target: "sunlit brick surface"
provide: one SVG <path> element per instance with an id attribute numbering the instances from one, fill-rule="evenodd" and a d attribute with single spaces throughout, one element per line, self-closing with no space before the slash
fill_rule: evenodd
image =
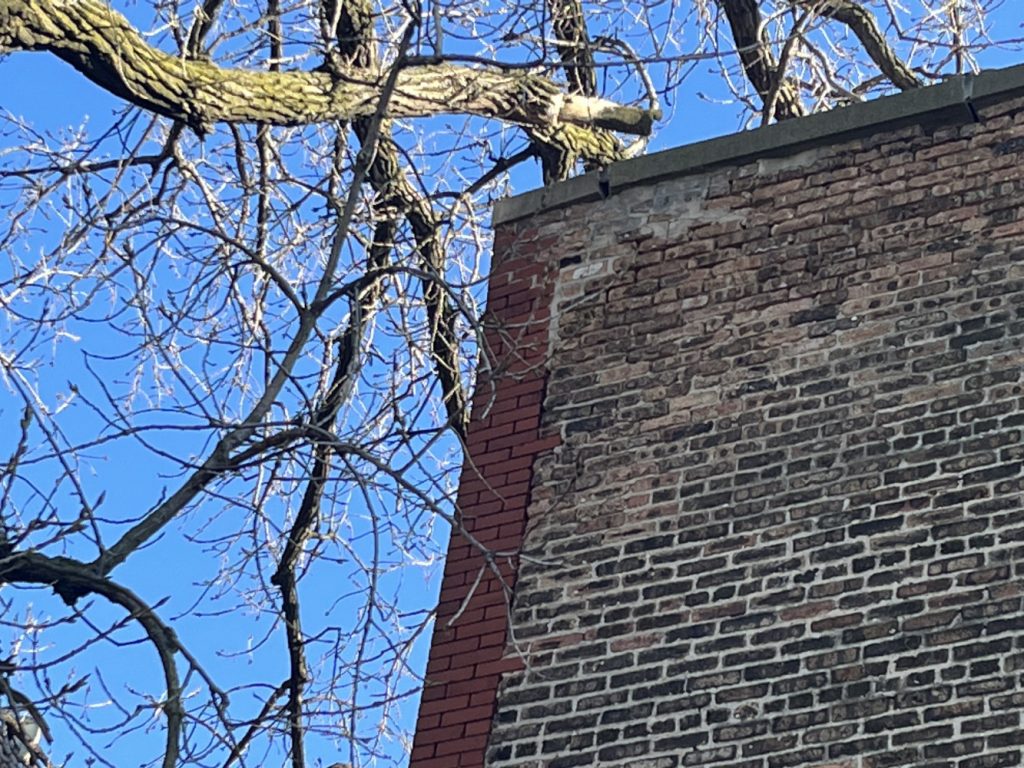
<path id="1" fill-rule="evenodd" d="M 536 435 L 530 494 L 521 490 L 527 523 L 513 606 L 513 636 L 501 648 L 506 662 L 484 764 L 489 768 L 590 766 L 776 768 L 986 767 L 1024 765 L 1024 510 L 1024 212 L 1024 103 L 983 108 L 980 123 L 905 128 L 802 152 L 627 189 L 604 200 L 549 212 L 499 228 L 498 256 L 535 275 L 524 301 L 545 323 L 545 394 Z M 470 574 L 442 594 L 449 615 L 474 568 L 455 564 Z M 478 764 L 414 762 L 416 768 Z"/>

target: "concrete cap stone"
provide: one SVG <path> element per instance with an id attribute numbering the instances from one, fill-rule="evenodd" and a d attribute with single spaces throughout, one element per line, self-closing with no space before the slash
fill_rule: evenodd
<path id="1" fill-rule="evenodd" d="M 978 121 L 976 107 L 1024 95 L 1024 64 L 1013 67 L 951 77 L 941 83 L 784 122 L 703 141 L 612 164 L 607 168 L 501 200 L 495 203 L 492 222 L 495 226 L 578 203 L 604 199 L 627 187 L 757 159 L 784 156 L 847 139 L 913 124 L 926 125 Z"/>

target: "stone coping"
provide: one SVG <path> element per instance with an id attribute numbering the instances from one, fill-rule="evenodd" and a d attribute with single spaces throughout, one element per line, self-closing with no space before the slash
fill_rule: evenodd
<path id="1" fill-rule="evenodd" d="M 846 139 L 912 124 L 930 125 L 978 120 L 976 107 L 1018 96 L 1024 96 L 1024 65 L 950 77 L 941 83 L 751 130 L 702 141 L 612 164 L 608 168 L 497 201 L 493 209 L 492 227 L 577 203 L 604 199 L 627 187 L 761 158 L 783 156 Z"/>

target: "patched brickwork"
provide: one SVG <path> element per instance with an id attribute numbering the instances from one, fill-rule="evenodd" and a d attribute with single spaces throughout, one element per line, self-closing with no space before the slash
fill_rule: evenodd
<path id="1" fill-rule="evenodd" d="M 487 323 L 488 364 L 479 376 L 458 498 L 459 519 L 449 547 L 410 768 L 481 768 L 495 707 L 495 699 L 501 673 L 521 668 L 521 658 L 505 654 L 510 598 L 517 577 L 516 555 L 521 547 L 530 489 L 531 470 L 536 456 L 557 444 L 557 437 L 541 438 L 539 428 L 546 373 L 544 363 L 548 341 L 548 312 L 552 282 L 544 276 L 551 270 L 535 255 L 552 241 L 533 235 L 513 246 L 498 238 L 498 250 L 504 256 L 495 263 L 489 284 Z"/>
<path id="2" fill-rule="evenodd" d="M 541 437 L 551 441 L 537 461 L 512 621 L 527 667 L 504 675 L 486 763 L 489 767 L 680 766 L 877 768 L 899 766 L 975 768 L 1024 765 L 1024 590 L 1024 446 L 1024 161 L 1024 102 L 980 108 L 981 122 L 891 130 L 787 156 L 654 183 L 501 227 L 499 248 L 551 275 L 552 304 Z"/>

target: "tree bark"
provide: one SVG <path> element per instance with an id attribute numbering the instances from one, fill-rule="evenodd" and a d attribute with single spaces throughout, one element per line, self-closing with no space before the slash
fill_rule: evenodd
<path id="1" fill-rule="evenodd" d="M 765 33 L 759 3 L 755 0 L 718 0 L 719 5 L 724 11 L 747 78 L 765 103 L 773 99 L 768 117 L 778 120 L 794 118 L 806 114 L 798 89 L 779 69 Z"/>
<path id="2" fill-rule="evenodd" d="M 211 63 L 174 57 L 147 44 L 123 16 L 98 0 L 4 0 L 0 5 L 0 50 L 38 50 L 53 53 L 105 89 L 138 106 L 204 130 L 217 123 L 265 123 L 277 125 L 298 125 L 371 116 L 378 106 L 384 75 L 356 69 L 339 74 L 301 71 L 269 72 L 217 67 Z M 397 85 L 388 105 L 388 117 L 421 117 L 448 113 L 476 115 L 524 125 L 553 128 L 563 123 L 648 135 L 653 121 L 647 111 L 592 97 L 566 94 L 546 78 L 528 73 L 442 64 L 407 66 L 398 76 Z"/>

